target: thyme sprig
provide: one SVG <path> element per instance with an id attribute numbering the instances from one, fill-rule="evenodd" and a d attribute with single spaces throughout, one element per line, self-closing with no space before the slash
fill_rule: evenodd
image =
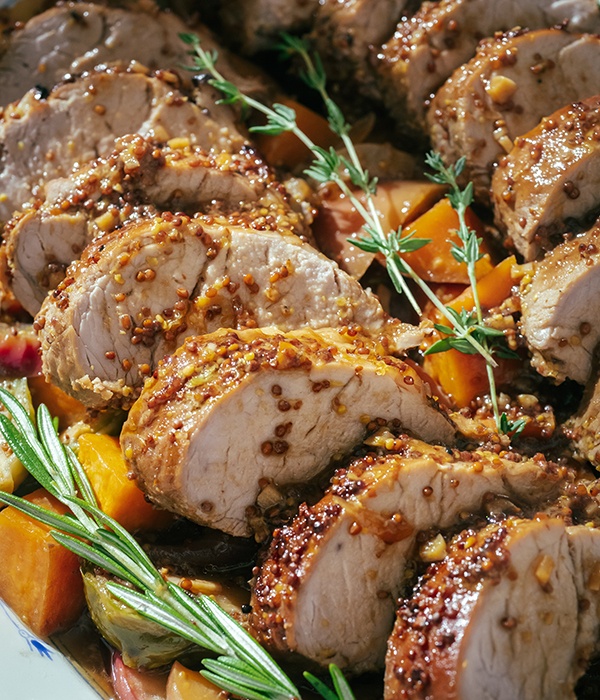
<path id="1" fill-rule="evenodd" d="M 462 309 L 460 313 L 448 308 L 452 315 L 460 317 L 461 324 L 470 328 L 472 333 L 489 353 L 504 358 L 518 358 L 518 355 L 505 346 L 503 331 L 485 325 L 477 284 L 476 269 L 477 262 L 484 256 L 481 250 L 482 239 L 478 237 L 476 232 L 467 225 L 466 212 L 473 202 L 473 183 L 469 182 L 462 190 L 459 184 L 459 178 L 465 166 L 466 158 L 462 157 L 452 166 L 446 166 L 439 153 L 429 152 L 424 160 L 433 172 L 426 175 L 434 182 L 448 187 L 449 191 L 446 195 L 459 220 L 457 235 L 460 243 L 451 243 L 451 254 L 458 263 L 465 263 L 473 297 L 474 313 Z M 486 370 L 490 391 L 490 399 L 495 420 L 499 433 L 517 435 L 524 429 L 526 422 L 522 419 L 512 422 L 505 413 L 500 414 L 495 379 L 492 365 L 486 361 Z M 447 336 L 433 344 L 425 353 L 430 354 L 453 348 L 467 354 L 472 353 L 472 347 L 468 346 L 456 332 L 456 322 L 453 329 L 441 324 L 435 324 L 435 328 Z"/>
<path id="2" fill-rule="evenodd" d="M 334 182 L 363 218 L 363 237 L 349 241 L 366 252 L 383 255 L 388 273 L 398 293 L 405 294 L 414 310 L 421 316 L 421 310 L 405 279 L 410 277 L 450 325 L 435 324 L 435 328 L 446 335 L 427 350 L 428 354 L 454 349 L 466 354 L 480 354 L 485 362 L 495 423 L 500 433 L 516 435 L 523 430 L 526 421 L 511 422 L 505 414 L 500 415 L 494 373 L 497 363 L 495 357 L 516 357 L 506 346 L 502 332 L 485 324 L 477 289 L 476 264 L 482 257 L 481 240 L 466 223 L 466 212 L 473 200 L 473 186 L 471 182 L 462 190 L 457 182 L 464 168 L 466 159 L 462 158 L 453 166 L 446 166 L 438 153 L 429 153 L 425 161 L 433 172 L 430 179 L 449 188 L 447 196 L 459 219 L 458 242 L 452 244 L 451 253 L 457 261 L 465 264 L 472 290 L 475 310 L 458 312 L 444 305 L 433 291 L 402 256 L 428 244 L 431 240 L 416 237 L 414 232 L 405 232 L 402 227 L 390 232 L 384 231 L 374 198 L 378 182 L 362 165 L 350 135 L 351 127 L 327 91 L 325 71 L 318 55 L 312 54 L 306 41 L 285 33 L 278 48 L 287 56 L 298 55 L 305 66 L 299 74 L 306 84 L 320 94 L 326 110 L 329 127 L 341 140 L 348 156 L 338 153 L 334 148 L 324 149 L 315 144 L 297 125 L 295 111 L 288 106 L 276 103 L 269 107 L 246 95 L 223 77 L 216 67 L 217 53 L 204 51 L 196 35 L 181 35 L 182 40 L 192 47 L 190 53 L 194 58 L 194 68 L 210 74 L 209 83 L 222 92 L 224 102 L 241 104 L 244 108 L 251 107 L 266 116 L 266 125 L 250 127 L 253 132 L 275 135 L 288 131 L 297 136 L 313 155 L 313 161 L 304 173 L 319 183 Z M 347 179 L 364 194 L 364 201 L 347 185 Z"/>
<path id="3" fill-rule="evenodd" d="M 401 256 L 405 253 L 412 252 L 429 243 L 429 239 L 416 238 L 412 233 L 406 234 L 401 227 L 391 232 L 385 232 L 373 197 L 377 184 L 377 178 L 371 178 L 361 163 L 352 140 L 349 135 L 350 127 L 337 106 L 327 93 L 324 70 L 319 58 L 312 59 L 305 41 L 284 34 L 281 48 L 288 53 L 299 53 L 307 66 L 302 75 L 307 84 L 318 91 L 324 99 L 330 128 L 343 141 L 348 157 L 337 152 L 334 148 L 324 149 L 315 144 L 297 125 L 294 110 L 277 102 L 270 107 L 241 92 L 235 85 L 225 79 L 216 66 L 217 54 L 203 49 L 197 35 L 180 35 L 184 42 L 193 47 L 190 53 L 195 59 L 194 69 L 198 69 L 210 75 L 209 83 L 222 92 L 226 103 L 237 103 L 255 109 L 267 118 L 266 125 L 250 127 L 251 132 L 275 135 L 288 131 L 297 136 L 313 155 L 314 160 L 304 172 L 318 183 L 333 182 L 351 202 L 363 219 L 365 236 L 351 242 L 365 251 L 383 254 L 388 273 L 397 291 L 405 295 L 418 315 L 421 310 L 405 278 L 409 277 L 452 325 L 457 336 L 465 341 L 493 367 L 498 366 L 491 353 L 482 345 L 474 332 L 475 328 L 463 325 L 461 318 L 451 314 L 425 282 Z M 348 176 L 352 185 L 359 188 L 366 195 L 364 203 L 346 182 Z"/>
<path id="4" fill-rule="evenodd" d="M 226 613 L 209 596 L 192 597 L 177 585 L 164 579 L 135 538 L 114 520 L 100 510 L 86 473 L 72 450 L 60 442 L 55 424 L 46 406 L 40 405 L 37 414 L 37 428 L 22 405 L 8 392 L 0 387 L 0 400 L 12 418 L 0 413 L 0 432 L 10 447 L 29 472 L 46 490 L 70 509 L 70 513 L 61 516 L 15 495 L 0 491 L 0 502 L 12 506 L 50 527 L 54 539 L 77 555 L 126 582 L 129 586 L 113 581 L 106 585 L 114 596 L 143 616 L 218 656 L 214 659 L 204 659 L 203 675 L 217 686 L 241 698 L 249 700 L 300 700 L 300 691 L 270 656 L 239 623 Z M 334 690 L 307 673 L 306 678 L 325 700 L 355 700 L 340 670 L 332 665 L 330 669 Z"/>

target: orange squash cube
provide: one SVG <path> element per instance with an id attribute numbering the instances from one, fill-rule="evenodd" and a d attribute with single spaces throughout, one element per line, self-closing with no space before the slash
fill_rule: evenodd
<path id="1" fill-rule="evenodd" d="M 148 502 L 134 480 L 130 478 L 125 460 L 122 454 L 118 439 L 108 435 L 91 433 L 80 436 L 78 457 L 89 479 L 101 509 L 128 530 L 159 529 L 172 522 L 172 515 L 154 506 Z"/>
<path id="2" fill-rule="evenodd" d="M 50 528 L 36 521 L 12 507 L 7 507 L 0 512 L 0 596 L 38 636 L 47 636 L 67 628 L 75 623 L 83 611 L 85 604 L 82 579 L 79 568 L 79 559 L 75 554 L 61 546 L 50 534 Z M 26 497 L 29 501 L 58 514 L 64 514 L 68 509 L 43 489 L 39 489 Z"/>

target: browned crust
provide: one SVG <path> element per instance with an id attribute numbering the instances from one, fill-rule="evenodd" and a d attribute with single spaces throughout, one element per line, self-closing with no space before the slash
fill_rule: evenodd
<path id="1" fill-rule="evenodd" d="M 172 492 L 177 490 L 180 465 L 184 462 L 194 428 L 202 413 L 207 415 L 220 398 L 242 384 L 249 375 L 262 370 L 282 372 L 337 363 L 351 364 L 359 375 L 362 371 L 361 363 L 374 363 L 384 371 L 401 373 L 409 390 L 426 391 L 415 370 L 398 358 L 382 356 L 377 353 L 378 344 L 362 333 L 358 327 L 349 327 L 332 336 L 308 330 L 269 334 L 263 330 L 236 331 L 224 329 L 208 335 L 188 338 L 174 354 L 161 362 L 153 377 L 149 378 L 138 401 L 133 405 L 121 436 L 126 458 L 147 492 L 159 503 L 167 507 L 172 506 Z M 285 444 L 275 439 L 270 443 L 265 443 L 262 448 L 277 453 Z M 271 391 L 275 399 L 281 390 L 275 379 Z M 313 391 L 318 392 L 323 387 L 313 383 Z M 189 513 L 197 520 L 198 513 Z M 338 345 L 332 342 L 337 335 Z"/>
<path id="2" fill-rule="evenodd" d="M 429 445 L 401 434 L 393 446 L 394 453 L 383 455 L 369 454 L 350 463 L 349 467 L 336 471 L 330 488 L 321 501 L 311 508 L 304 506 L 290 525 L 275 531 L 272 543 L 261 566 L 255 570 L 252 597 L 251 627 L 258 638 L 275 652 L 294 650 L 294 645 L 289 643 L 286 631 L 286 621 L 293 619 L 297 593 L 303 578 L 309 575 L 312 561 L 348 502 L 362 502 L 366 507 L 364 516 L 360 513 L 361 526 L 374 515 L 378 522 L 367 522 L 370 529 L 387 542 L 397 541 L 412 533 L 412 527 L 402 520 L 401 513 L 386 519 L 368 511 L 369 496 L 382 481 L 397 474 L 409 460 L 423 458 L 431 459 L 441 465 L 462 462 L 471 462 L 476 472 L 484 461 L 497 469 L 502 469 L 502 460 L 490 452 L 467 452 Z M 541 480 L 550 479 L 558 485 L 569 476 L 555 464 L 544 460 L 539 462 Z M 525 458 L 513 454 L 512 459 L 519 461 Z"/>
<path id="3" fill-rule="evenodd" d="M 580 158 L 580 150 L 586 146 L 593 151 L 600 149 L 600 97 L 595 96 L 567 106 L 542 119 L 538 126 L 515 140 L 513 149 L 508 155 L 500 159 L 492 179 L 492 191 L 497 223 L 505 235 L 511 236 L 511 231 L 518 233 L 529 225 L 528 216 L 539 218 L 538 209 L 532 210 L 524 206 L 518 207 L 522 214 L 518 222 L 510 220 L 520 199 L 527 196 L 529 190 L 540 190 L 540 183 L 530 167 L 541 159 L 548 162 L 548 169 L 553 170 L 548 153 L 560 155 L 561 173 Z M 537 251 L 535 257 L 549 250 L 562 241 L 561 234 L 568 230 L 572 231 L 572 223 L 554 219 L 545 224 L 537 226 L 527 235 Z M 564 183 L 562 195 L 566 198 L 577 199 L 579 191 L 573 182 L 569 188 L 568 181 Z M 517 241 L 516 246 L 519 251 L 523 252 Z M 559 170 L 555 174 L 558 182 Z M 581 212 L 584 216 L 590 212 Z"/>
<path id="4" fill-rule="evenodd" d="M 388 642 L 388 651 L 386 659 L 385 698 L 391 700 L 403 698 L 426 699 L 437 697 L 456 698 L 457 663 L 463 634 L 482 585 L 499 580 L 510 568 L 510 554 L 506 542 L 510 534 L 511 520 L 503 524 L 490 526 L 480 531 L 467 529 L 452 541 L 448 548 L 448 555 L 441 563 L 432 564 L 410 598 L 401 602 L 393 632 Z"/>

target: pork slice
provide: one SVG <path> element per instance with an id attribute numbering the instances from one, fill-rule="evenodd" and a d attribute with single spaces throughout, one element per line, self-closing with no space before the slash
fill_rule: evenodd
<path id="1" fill-rule="evenodd" d="M 261 491 L 271 484 L 274 489 L 307 482 L 325 469 L 335 455 L 345 455 L 364 438 L 367 423 L 375 419 L 394 420 L 405 429 L 428 440 L 453 443 L 454 427 L 437 407 L 415 370 L 404 361 L 379 354 L 377 343 L 360 334 L 323 330 L 305 330 L 282 333 L 276 329 L 236 331 L 223 329 L 211 334 L 188 338 L 182 347 L 159 366 L 156 376 L 147 381 L 138 401 L 133 405 L 121 435 L 122 447 L 142 489 L 156 502 L 195 521 L 241 537 L 253 534 L 248 519 Z"/>
<path id="2" fill-rule="evenodd" d="M 355 323 L 369 330 L 385 332 L 390 324 L 377 299 L 341 270 L 337 265 L 292 234 L 255 230 L 241 218 L 233 221 L 223 218 L 166 214 L 134 223 L 94 241 L 67 270 L 65 279 L 45 300 L 35 322 L 40 329 L 44 372 L 59 386 L 92 407 L 121 402 L 129 405 L 139 392 L 145 376 L 151 374 L 160 359 L 177 348 L 187 335 L 203 334 L 223 327 L 234 328 L 276 326 L 285 331 L 303 327 L 339 327 Z M 410 339 L 418 344 L 419 332 Z"/>
<path id="3" fill-rule="evenodd" d="M 313 507 L 303 506 L 291 524 L 275 531 L 273 542 L 252 586 L 250 623 L 256 636 L 273 651 L 293 651 L 323 666 L 333 662 L 357 674 L 383 666 L 387 636 L 392 630 L 397 598 L 407 583 L 419 532 L 454 526 L 470 513 L 481 512 L 488 497 L 502 494 L 523 503 L 544 500 L 558 490 L 562 481 L 561 472 L 553 465 L 529 460 L 511 461 L 483 451 L 470 454 L 429 446 L 419 441 L 399 438 L 393 447 L 398 451 L 382 456 L 368 455 L 337 473 L 327 494 Z"/>
<path id="4" fill-rule="evenodd" d="M 598 580 L 600 569 L 600 531 L 580 526 L 567 527 L 560 519 L 523 520 L 509 519 L 505 523 L 491 525 L 478 532 L 470 528 L 450 543 L 447 558 L 432 566 L 410 599 L 401 602 L 394 631 L 389 641 L 386 663 L 385 700 L 440 697 L 465 700 L 485 698 L 496 700 L 563 700 L 575 697 L 574 686 L 596 648 L 600 629 L 600 600 Z"/>
<path id="5" fill-rule="evenodd" d="M 501 158 L 492 178 L 492 195 L 496 224 L 525 260 L 529 261 L 540 257 L 562 240 L 561 235 L 578 224 L 585 226 L 586 219 L 600 212 L 600 196 L 597 191 L 600 180 L 600 95 L 569 105 L 544 118 L 534 129 L 516 139 L 513 148 L 507 156 Z"/>
<path id="6" fill-rule="evenodd" d="M 598 374 L 597 362 L 593 362 L 594 368 L 589 378 L 579 407 L 575 414 L 568 419 L 563 427 L 563 431 L 571 440 L 575 456 L 588 461 L 595 467 L 600 466 L 600 378 Z"/>
<path id="7" fill-rule="evenodd" d="M 13 30 L 0 57 L 0 106 L 21 99 L 26 91 L 37 86 L 49 91 L 68 74 L 75 75 L 107 63 L 136 61 L 153 69 L 177 70 L 182 79 L 189 82 L 193 73 L 183 68 L 192 65 L 189 46 L 180 39 L 180 33 L 196 33 L 205 49 L 219 51 L 219 68 L 225 76 L 247 92 L 264 93 L 265 87 L 257 76 L 253 77 L 236 63 L 236 59 L 218 45 L 209 31 L 201 25 L 190 27 L 174 13 L 161 11 L 151 2 L 129 2 L 126 8 L 113 7 L 87 2 L 65 2 L 34 17 L 24 25 Z"/>
<path id="8" fill-rule="evenodd" d="M 313 20 L 313 16 L 319 5 L 319 0 L 298 0 L 292 3 L 281 0 L 221 0 L 220 7 L 220 17 L 225 30 L 231 38 L 232 42 L 239 46 L 244 53 L 253 54 L 259 51 L 273 48 L 280 39 L 282 32 L 300 33 L 310 28 Z"/>
<path id="9" fill-rule="evenodd" d="M 465 176 L 473 180 L 477 198 L 488 202 L 492 171 L 501 157 L 512 150 L 516 138 L 533 129 L 541 119 L 567 104 L 579 101 L 600 93 L 600 73 L 594 69 L 600 61 L 600 37 L 592 35 L 575 35 L 556 28 L 526 32 L 513 32 L 482 42 L 475 57 L 457 70 L 435 95 L 427 116 L 433 148 L 441 153 L 447 163 L 454 162 L 464 155 L 466 160 Z"/>
<path id="10" fill-rule="evenodd" d="M 422 133 L 425 129 L 426 109 L 433 95 L 457 68 L 474 56 L 478 43 L 481 39 L 518 26 L 536 29 L 551 27 L 566 22 L 569 31 L 600 33 L 600 11 L 595 0 L 530 0 L 526 2 L 503 0 L 491 3 L 486 0 L 442 0 L 438 2 L 424 2 L 414 15 L 401 21 L 391 39 L 382 47 L 380 58 L 381 89 L 388 109 L 406 131 Z"/>
<path id="11" fill-rule="evenodd" d="M 583 384 L 588 380 L 592 367 L 592 354 L 600 338 L 600 308 L 596 301 L 600 283 L 600 221 L 587 232 L 559 245 L 547 254 L 542 261 L 532 264 L 532 271 L 522 279 L 520 292 L 522 313 L 521 330 L 532 353 L 532 363 L 538 372 L 559 382 L 569 378 Z"/>
<path id="12" fill-rule="evenodd" d="M 178 80 L 174 74 L 151 75 L 143 69 L 114 67 L 95 70 L 73 81 L 58 86 L 45 99 L 35 90 L 28 92 L 23 99 L 4 110 L 0 126 L 0 222 L 7 222 L 14 212 L 33 197 L 43 196 L 43 184 L 51 179 L 68 175 L 76 164 L 83 164 L 99 156 L 106 156 L 113 150 L 115 138 L 128 134 L 139 133 L 163 142 L 175 137 L 185 137 L 205 150 L 239 152 L 246 139 L 237 128 L 233 114 L 227 106 L 215 104 L 219 97 L 209 86 L 203 86 L 205 99 L 202 106 L 197 105 L 178 89 Z"/>
<path id="13" fill-rule="evenodd" d="M 374 98 L 380 98 L 377 82 L 376 61 L 374 53 L 392 33 L 404 10 L 412 3 L 408 0 L 320 0 L 310 38 L 325 67 L 328 77 L 343 89 L 360 90 L 362 95 Z"/>
<path id="14" fill-rule="evenodd" d="M 157 214 L 160 210 L 181 211 L 191 214 L 211 211 L 230 214 L 263 210 L 253 222 L 256 226 L 289 230 L 305 237 L 310 233 L 305 217 L 295 210 L 288 194 L 252 150 L 246 149 L 237 154 L 207 153 L 183 139 L 173 139 L 170 145 L 158 146 L 153 140 L 134 135 L 117 139 L 114 151 L 73 172 L 71 176 L 47 182 L 44 203 L 36 208 L 28 207 L 5 227 L 5 243 L 8 263 L 12 277 L 12 291 L 26 310 L 33 315 L 37 313 L 48 291 L 55 288 L 64 276 L 64 270 L 96 236 L 122 226 L 129 221 Z"/>

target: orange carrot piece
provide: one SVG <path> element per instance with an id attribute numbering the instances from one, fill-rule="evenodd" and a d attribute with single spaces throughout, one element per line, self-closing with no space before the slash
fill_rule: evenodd
<path id="1" fill-rule="evenodd" d="M 50 528 L 36 521 L 12 507 L 8 507 L 0 511 L 0 596 L 35 633 L 41 636 L 47 636 L 72 626 L 82 613 L 85 606 L 82 580 L 77 556 L 57 543 L 50 534 Z M 55 513 L 64 514 L 68 510 L 44 489 L 40 489 L 25 497 L 30 501 Z"/>
<path id="2" fill-rule="evenodd" d="M 455 260 L 451 253 L 452 243 L 460 243 L 456 231 L 459 225 L 458 215 L 452 207 L 448 199 L 444 197 L 423 214 L 411 223 L 407 230 L 415 233 L 416 238 L 430 239 L 430 243 L 414 252 L 406 253 L 402 256 L 421 278 L 430 282 L 469 284 L 466 264 Z M 476 270 L 478 279 L 489 273 L 493 269 L 488 248 L 482 239 L 481 249 L 485 256 L 477 263 Z M 466 213 L 466 222 L 469 227 L 477 232 L 478 236 L 482 237 L 484 230 L 482 222 L 469 208 Z"/>
<path id="3" fill-rule="evenodd" d="M 439 385 L 444 393 L 452 399 L 458 408 L 467 406 L 474 398 L 487 392 L 489 388 L 485 361 L 480 355 L 468 355 L 452 349 L 445 352 L 425 356 L 423 366 L 425 370 Z M 482 308 L 487 310 L 500 304 L 509 294 L 514 283 L 511 274 L 512 267 L 516 263 L 514 256 L 502 261 L 477 283 L 477 287 Z M 521 364 L 519 360 L 498 359 L 498 367 L 493 370 L 498 385 L 511 381 L 520 370 Z M 472 310 L 474 305 L 472 289 L 469 287 L 446 305 L 457 311 L 463 309 Z M 424 314 L 437 323 L 448 323 L 433 306 L 429 306 Z M 440 337 L 437 333 L 431 344 Z"/>
<path id="4" fill-rule="evenodd" d="M 311 152 L 292 132 L 284 132 L 274 136 L 262 134 L 256 135 L 256 141 L 260 151 L 271 166 L 280 167 L 292 170 L 301 164 L 311 159 Z M 327 120 L 312 110 L 292 99 L 285 97 L 277 101 L 282 104 L 295 110 L 297 126 L 317 145 L 327 149 L 337 143 L 338 138 L 329 128 Z"/>
<path id="5" fill-rule="evenodd" d="M 218 687 L 211 683 L 198 672 L 188 669 L 176 661 L 171 670 L 167 683 L 166 700 L 222 700 L 230 696 L 225 691 L 221 691 Z"/>
<path id="6" fill-rule="evenodd" d="M 53 417 L 58 418 L 59 424 L 59 430 L 63 430 L 74 423 L 85 418 L 87 412 L 85 407 L 81 402 L 65 393 L 64 391 L 47 381 L 43 376 L 37 376 L 28 378 L 28 383 L 32 398 L 32 402 L 35 409 L 42 403 L 46 405 Z"/>
<path id="7" fill-rule="evenodd" d="M 134 480 L 129 478 L 128 469 L 120 448 L 118 439 L 108 435 L 92 433 L 86 433 L 79 438 L 79 459 L 89 479 L 101 509 L 128 530 L 159 529 L 171 523 L 173 515 L 150 504 L 146 499 Z"/>
<path id="8" fill-rule="evenodd" d="M 361 238 L 364 234 L 362 228 L 364 221 L 351 202 L 336 189 L 332 189 L 330 195 L 324 198 L 313 226 L 313 232 L 319 248 L 329 257 L 336 261 L 340 267 L 357 279 L 362 277 L 375 258 L 375 254 L 363 251 L 350 243 L 349 238 Z M 412 221 L 429 209 L 443 194 L 444 188 L 431 182 L 398 180 L 379 183 L 374 199 L 376 208 L 379 213 L 384 231 L 391 231 Z M 357 192 L 358 198 L 364 202 L 364 195 Z"/>

